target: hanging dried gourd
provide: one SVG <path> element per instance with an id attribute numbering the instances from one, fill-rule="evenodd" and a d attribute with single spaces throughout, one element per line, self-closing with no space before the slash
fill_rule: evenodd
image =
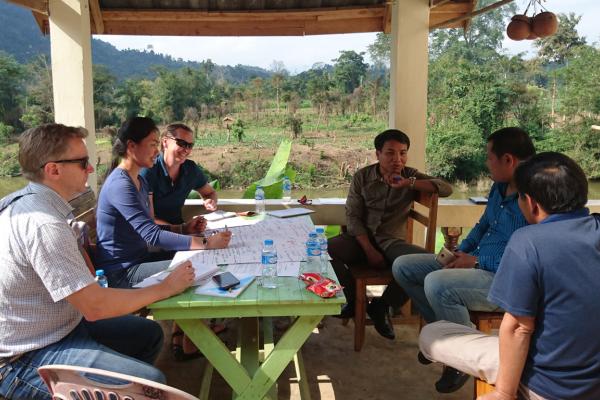
<path id="1" fill-rule="evenodd" d="M 517 41 L 526 39 L 531 40 L 552 35 L 558 30 L 558 20 L 555 14 L 546 10 L 542 3 L 543 0 L 530 0 L 530 1 L 524 13 L 513 16 L 507 27 L 507 36 L 511 39 Z M 532 15 L 530 18 L 527 14 L 531 8 Z"/>
<path id="2" fill-rule="evenodd" d="M 514 15 L 511 20 L 507 27 L 507 36 L 511 39 L 516 41 L 520 41 L 528 38 L 532 32 L 530 22 L 530 18 L 525 15 Z"/>

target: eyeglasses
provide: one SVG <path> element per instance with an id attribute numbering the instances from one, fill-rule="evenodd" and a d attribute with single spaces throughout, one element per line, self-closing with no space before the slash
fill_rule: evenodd
<path id="1" fill-rule="evenodd" d="M 66 159 L 53 161 L 49 161 L 43 164 L 40 168 L 40 169 L 45 167 L 48 163 L 72 163 L 79 164 L 82 169 L 87 169 L 90 164 L 89 161 L 89 157 L 87 156 L 85 157 L 74 159 Z"/>
<path id="2" fill-rule="evenodd" d="M 185 149 L 192 150 L 194 146 L 194 143 L 191 143 L 179 138 L 177 138 L 170 136 L 165 136 L 169 139 L 170 139 L 174 140 L 177 145 L 178 146 Z"/>

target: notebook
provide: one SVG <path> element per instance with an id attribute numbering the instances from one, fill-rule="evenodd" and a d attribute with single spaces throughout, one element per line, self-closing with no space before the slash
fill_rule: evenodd
<path id="1" fill-rule="evenodd" d="M 487 204 L 488 200 L 489 199 L 485 197 L 476 196 L 472 197 L 469 197 L 469 200 L 474 203 L 477 204 Z"/>
<path id="2" fill-rule="evenodd" d="M 276 217 L 281 218 L 285 218 L 303 215 L 313 213 L 314 211 L 310 209 L 299 207 L 295 208 L 290 208 L 278 210 L 270 211 L 267 212 L 267 214 Z"/>

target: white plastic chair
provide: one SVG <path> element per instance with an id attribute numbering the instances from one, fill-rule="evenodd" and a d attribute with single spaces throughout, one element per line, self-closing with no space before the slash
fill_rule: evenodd
<path id="1" fill-rule="evenodd" d="M 174 400 L 199 400 L 195 397 L 175 388 L 148 380 L 127 375 L 99 369 L 62 365 L 49 365 L 38 368 L 38 372 L 49 389 L 53 399 L 64 400 L 143 400 L 147 399 Z M 114 378 L 125 382 L 122 384 L 109 384 L 99 383 L 82 375 L 90 374 L 100 377 Z"/>

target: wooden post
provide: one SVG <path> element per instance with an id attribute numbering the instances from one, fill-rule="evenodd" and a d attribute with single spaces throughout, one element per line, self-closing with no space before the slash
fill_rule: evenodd
<path id="1" fill-rule="evenodd" d="M 48 0 L 51 50 L 53 92 L 55 121 L 66 125 L 86 127 L 89 134 L 86 141 L 90 160 L 96 160 L 95 129 L 93 96 L 90 18 L 88 0 Z M 88 182 L 93 191 L 97 190 L 97 173 L 89 174 Z"/>
<path id="2" fill-rule="evenodd" d="M 392 8 L 392 37 L 390 83 L 389 127 L 399 129 L 406 133 L 410 137 L 411 143 L 408 158 L 408 165 L 425 171 L 426 118 L 427 104 L 429 11 L 429 0 L 403 0 L 394 2 Z M 419 226 L 415 230 L 415 244 L 425 246 L 425 230 Z"/>
<path id="3" fill-rule="evenodd" d="M 403 131 L 411 138 L 411 145 L 409 153 L 409 165 L 424 171 L 425 166 L 426 121 L 427 99 L 428 64 L 429 0 L 402 0 L 393 3 L 392 12 L 392 38 L 390 84 L 389 126 Z"/>

